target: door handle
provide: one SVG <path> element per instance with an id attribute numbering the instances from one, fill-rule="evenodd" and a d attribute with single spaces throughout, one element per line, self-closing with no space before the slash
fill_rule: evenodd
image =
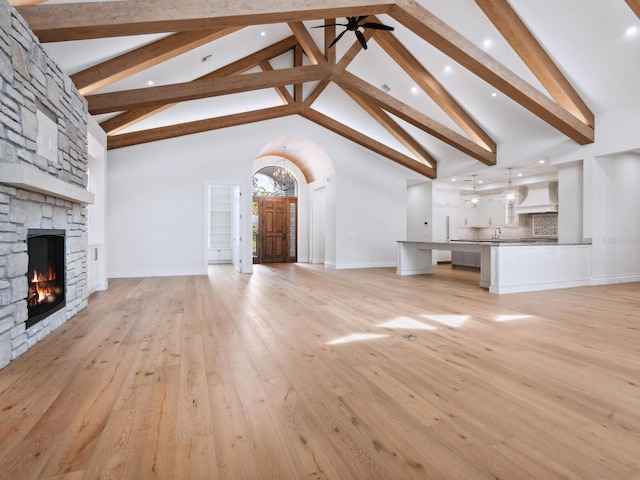
<path id="1" fill-rule="evenodd" d="M 283 233 L 282 239 L 284 240 L 282 241 L 286 241 L 286 233 Z"/>

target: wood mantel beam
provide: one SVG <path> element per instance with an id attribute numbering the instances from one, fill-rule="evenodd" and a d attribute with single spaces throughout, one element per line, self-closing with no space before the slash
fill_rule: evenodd
<path id="1" fill-rule="evenodd" d="M 477 4 L 506 40 L 558 104 L 564 108 L 587 125 L 594 126 L 594 115 L 571 84 L 510 5 L 507 0 L 475 0 Z"/>
<path id="2" fill-rule="evenodd" d="M 107 137 L 107 149 L 113 149 L 157 141 L 224 128 L 284 117 L 298 113 L 298 105 L 285 105 L 213 118 L 190 122 L 111 136 Z"/>
<path id="3" fill-rule="evenodd" d="M 169 85 L 91 95 L 86 97 L 88 104 L 89 113 L 93 115 L 124 111 L 135 108 L 166 104 L 262 89 L 322 79 L 327 75 L 327 69 L 320 66 L 305 66 L 258 73 L 251 73 L 222 78 L 204 79 Z"/>
<path id="4" fill-rule="evenodd" d="M 192 49 L 214 41 L 238 30 L 238 28 L 227 28 L 213 31 L 180 32 L 161 39 L 71 75 L 72 80 L 82 95 L 87 95 L 111 84 L 182 54 Z"/>
<path id="5" fill-rule="evenodd" d="M 271 0 L 254 0 L 250 2 L 225 2 L 206 0 L 126 0 L 105 2 L 18 6 L 19 11 L 41 42 L 53 42 L 108 37 L 197 30 L 210 30 L 218 28 L 239 27 L 350 16 L 357 12 L 365 12 L 370 15 L 387 13 L 395 3 L 388 0 L 351 0 L 345 4 L 344 0 L 292 0 L 285 3 Z"/>
<path id="6" fill-rule="evenodd" d="M 341 87 L 373 102 L 381 108 L 459 150 L 487 165 L 496 165 L 496 153 L 483 148 L 474 142 L 425 115 L 419 111 L 405 104 L 388 94 L 348 72 L 336 72 L 332 77 L 333 81 Z"/>
<path id="7" fill-rule="evenodd" d="M 310 108 L 305 106 L 301 106 L 299 115 L 329 130 L 371 150 L 387 158 L 429 178 L 436 178 L 436 169 L 426 164 L 422 163 L 387 146 L 341 123 L 330 117 Z"/>
<path id="8" fill-rule="evenodd" d="M 528 110 L 579 144 L 583 145 L 594 142 L 594 129 L 530 85 L 482 50 L 432 14 L 426 9 L 413 0 L 396 0 L 396 5 L 390 10 L 389 15 L 417 35 L 496 88 Z"/>

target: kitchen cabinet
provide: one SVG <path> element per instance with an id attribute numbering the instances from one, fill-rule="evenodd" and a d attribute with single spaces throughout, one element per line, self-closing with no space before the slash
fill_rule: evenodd
<path id="1" fill-rule="evenodd" d="M 478 206 L 474 208 L 465 202 L 461 202 L 460 213 L 460 226 L 467 227 L 502 227 L 507 225 L 506 218 L 507 208 L 502 200 L 501 195 L 482 195 L 482 200 Z M 512 225 L 517 225 L 518 216 L 515 216 L 515 221 Z"/>

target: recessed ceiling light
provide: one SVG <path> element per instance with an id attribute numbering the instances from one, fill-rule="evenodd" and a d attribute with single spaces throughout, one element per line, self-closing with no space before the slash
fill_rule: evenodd
<path id="1" fill-rule="evenodd" d="M 545 160 L 543 159 L 541 160 L 539 160 L 539 164 L 544 164 L 545 162 Z"/>
<path id="2" fill-rule="evenodd" d="M 497 97 L 497 92 L 492 92 L 491 96 L 493 97 Z"/>
<path id="3" fill-rule="evenodd" d="M 452 67 L 450 65 L 446 65 L 444 68 L 444 72 L 447 73 L 453 72 L 451 71 L 453 70 Z"/>
<path id="4" fill-rule="evenodd" d="M 492 40 L 490 39 L 485 39 L 483 43 L 484 48 L 490 48 L 493 44 Z"/>
<path id="5" fill-rule="evenodd" d="M 148 80 L 147 83 L 148 86 L 152 86 L 154 85 L 154 81 L 152 80 Z"/>
<path id="6" fill-rule="evenodd" d="M 265 37 L 266 36 L 266 32 L 265 31 L 261 31 L 260 35 L 261 37 Z"/>
<path id="7" fill-rule="evenodd" d="M 634 36 L 637 32 L 638 34 L 638 27 L 636 26 L 631 26 L 625 31 L 625 35 L 629 37 L 632 36 Z"/>
<path id="8" fill-rule="evenodd" d="M 517 175 L 518 177 L 522 177 L 524 175 L 522 173 L 518 173 Z"/>
<path id="9" fill-rule="evenodd" d="M 411 89 L 411 93 L 414 94 L 418 94 L 419 92 L 419 88 L 417 86 L 413 86 Z"/>
<path id="10" fill-rule="evenodd" d="M 478 180 L 478 184 L 482 184 L 483 182 L 483 180 Z"/>
<path id="11" fill-rule="evenodd" d="M 456 178 L 452 178 L 451 180 L 452 182 L 456 182 Z"/>

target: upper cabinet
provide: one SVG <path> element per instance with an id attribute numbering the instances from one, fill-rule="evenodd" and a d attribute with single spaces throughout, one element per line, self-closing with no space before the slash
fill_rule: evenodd
<path id="1" fill-rule="evenodd" d="M 493 226 L 498 227 L 507 226 L 507 207 L 503 201 L 500 194 L 492 194 L 490 195 L 481 195 L 482 200 L 477 207 L 473 207 L 466 202 L 463 195 L 460 201 L 460 226 L 465 227 L 484 227 Z M 516 215 L 515 221 L 512 225 L 517 225 L 518 218 Z"/>

